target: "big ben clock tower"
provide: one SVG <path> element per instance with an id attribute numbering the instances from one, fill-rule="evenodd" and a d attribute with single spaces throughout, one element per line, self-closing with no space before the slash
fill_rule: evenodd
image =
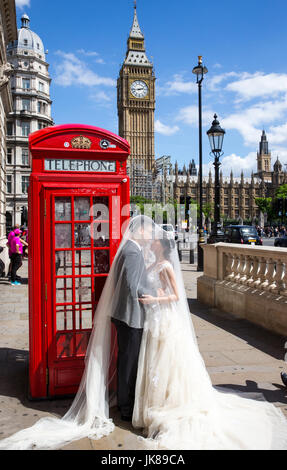
<path id="1" fill-rule="evenodd" d="M 129 160 L 129 172 L 131 180 L 131 195 L 148 195 L 143 193 L 140 189 L 148 176 L 152 174 L 155 156 L 154 149 L 154 122 L 155 100 L 155 79 L 153 65 L 146 56 L 144 37 L 139 26 L 135 3 L 134 12 L 134 17 L 132 26 L 127 43 L 127 50 L 126 57 L 120 71 L 117 84 L 118 96 L 117 103 L 118 107 L 119 129 L 119 135 L 124 138 L 130 143 L 131 149 L 131 154 Z"/>

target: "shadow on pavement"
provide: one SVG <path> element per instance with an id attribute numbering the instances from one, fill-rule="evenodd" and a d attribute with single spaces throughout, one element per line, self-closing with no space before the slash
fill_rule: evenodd
<path id="1" fill-rule="evenodd" d="M 284 360 L 285 350 L 285 345 L 287 338 L 268 331 L 257 325 L 251 323 L 243 319 L 238 319 L 230 315 L 215 308 L 210 307 L 201 303 L 195 299 L 188 299 L 189 307 L 192 314 L 193 315 L 202 319 L 244 340 L 253 347 L 271 356 L 276 359 Z"/>

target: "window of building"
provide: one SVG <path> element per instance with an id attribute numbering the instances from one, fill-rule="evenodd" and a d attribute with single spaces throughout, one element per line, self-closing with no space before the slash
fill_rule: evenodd
<path id="1" fill-rule="evenodd" d="M 30 131 L 30 122 L 26 121 L 22 121 L 21 125 L 22 129 L 22 136 L 28 137 L 27 136 L 29 135 Z"/>
<path id="2" fill-rule="evenodd" d="M 7 175 L 6 178 L 6 185 L 7 193 L 10 194 L 12 193 L 12 175 Z"/>
<path id="3" fill-rule="evenodd" d="M 38 100 L 37 107 L 38 113 L 41 113 L 41 109 L 42 103 L 39 101 Z"/>
<path id="4" fill-rule="evenodd" d="M 31 82 L 29 78 L 24 78 L 22 79 L 23 89 L 30 89 L 30 82 Z"/>
<path id="5" fill-rule="evenodd" d="M 23 194 L 27 194 L 28 193 L 29 181 L 29 176 L 22 176 L 22 192 Z"/>
<path id="6" fill-rule="evenodd" d="M 26 39 L 24 39 L 24 45 L 27 46 L 28 44 L 28 40 Z"/>
<path id="7" fill-rule="evenodd" d="M 29 154 L 28 149 L 24 148 L 22 148 L 22 165 L 27 166 L 29 165 Z"/>
<path id="8" fill-rule="evenodd" d="M 40 121 L 38 121 L 38 130 L 40 130 L 46 127 L 46 124 L 44 122 Z"/>
<path id="9" fill-rule="evenodd" d="M 224 198 L 224 205 L 228 205 L 228 198 Z"/>
<path id="10" fill-rule="evenodd" d="M 8 136 L 13 135 L 13 122 L 7 122 L 7 134 Z"/>
<path id="11" fill-rule="evenodd" d="M 7 164 L 12 164 L 12 148 L 7 148 Z"/>
<path id="12" fill-rule="evenodd" d="M 239 202 L 239 200 L 240 199 L 236 198 L 235 198 L 234 202 L 235 200 L 235 205 L 238 206 Z"/>
<path id="13" fill-rule="evenodd" d="M 30 111 L 31 105 L 31 101 L 28 99 L 22 99 L 22 110 L 25 110 Z"/>
<path id="14" fill-rule="evenodd" d="M 44 90 L 44 83 L 43 82 L 39 82 L 39 86 L 38 90 L 41 92 L 45 91 Z"/>

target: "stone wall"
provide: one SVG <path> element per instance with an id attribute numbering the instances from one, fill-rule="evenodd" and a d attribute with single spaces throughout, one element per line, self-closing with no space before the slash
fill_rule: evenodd
<path id="1" fill-rule="evenodd" d="M 281 335 L 287 336 L 287 248 L 279 248 L 242 245 L 222 243 L 203 245 L 204 255 L 204 274 L 198 278 L 197 285 L 198 300 L 210 306 L 216 307 L 238 318 L 243 318 Z"/>

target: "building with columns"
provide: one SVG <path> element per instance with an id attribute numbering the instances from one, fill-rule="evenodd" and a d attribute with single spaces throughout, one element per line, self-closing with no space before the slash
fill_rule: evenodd
<path id="1" fill-rule="evenodd" d="M 7 116 L 12 110 L 12 99 L 10 85 L 10 75 L 12 68 L 7 60 L 6 48 L 8 43 L 17 40 L 17 30 L 16 17 L 15 0 L 1 0 L 0 5 L 0 246 L 6 246 L 6 120 Z"/>
<path id="2" fill-rule="evenodd" d="M 13 67 L 13 72 L 11 78 L 11 86 L 13 101 L 13 109 L 7 122 L 7 153 L 6 166 L 7 170 L 6 213 L 7 228 L 16 224 L 27 225 L 28 203 L 28 190 L 30 171 L 28 149 L 28 137 L 30 133 L 45 127 L 53 125 L 51 114 L 50 84 L 51 80 L 48 70 L 49 66 L 46 60 L 46 54 L 43 43 L 39 36 L 30 29 L 30 18 L 24 14 L 21 19 L 22 24 L 18 32 L 18 40 L 11 41 L 7 49 L 7 59 Z"/>

